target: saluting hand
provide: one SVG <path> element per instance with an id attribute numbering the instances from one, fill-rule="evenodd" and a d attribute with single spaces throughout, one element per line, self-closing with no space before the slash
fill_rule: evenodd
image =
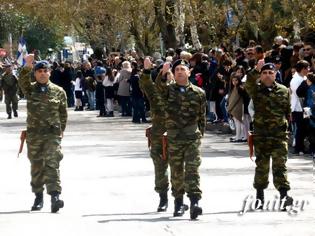
<path id="1" fill-rule="evenodd" d="M 170 69 L 171 63 L 169 62 L 167 62 L 163 64 L 162 73 L 163 77 Z"/>
<path id="2" fill-rule="evenodd" d="M 144 69 L 147 70 L 151 70 L 152 68 L 152 63 L 149 57 L 146 57 L 144 60 Z"/>
<path id="3" fill-rule="evenodd" d="M 259 60 L 256 66 L 256 70 L 259 72 L 260 72 L 262 67 L 263 67 L 265 63 L 264 59 L 260 59 L 262 60 Z"/>
<path id="4" fill-rule="evenodd" d="M 25 66 L 31 68 L 33 68 L 34 56 L 34 54 L 29 54 L 24 57 L 26 64 Z"/>

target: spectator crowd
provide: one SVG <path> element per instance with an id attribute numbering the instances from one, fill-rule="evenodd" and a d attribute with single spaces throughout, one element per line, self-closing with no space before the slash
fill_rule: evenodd
<path id="1" fill-rule="evenodd" d="M 151 73 L 151 80 L 155 80 L 165 62 L 173 62 L 180 58 L 189 62 L 191 71 L 190 82 L 205 90 L 207 99 L 207 122 L 215 124 L 222 123 L 230 126 L 235 132 L 235 136 L 230 138 L 230 142 L 241 143 L 247 141 L 252 122 L 255 117 L 253 104 L 244 87 L 247 78 L 247 74 L 259 61 L 270 62 L 276 66 L 276 82 L 286 86 L 290 89 L 291 97 L 291 106 L 290 129 L 292 140 L 293 153 L 299 155 L 310 154 L 314 157 L 315 147 L 315 34 L 310 34 L 301 41 L 291 44 L 288 40 L 279 36 L 275 38 L 272 48 L 268 50 L 253 41 L 249 41 L 248 46 L 230 51 L 224 45 L 201 52 L 189 52 L 183 49 L 168 49 L 165 57 L 157 52 L 150 56 L 154 64 L 154 68 Z M 133 123 L 147 123 L 147 114 L 150 110 L 150 106 L 143 92 L 139 86 L 139 80 L 142 72 L 145 55 L 141 55 L 134 51 L 130 51 L 124 54 L 112 53 L 101 60 L 91 57 L 85 61 L 73 63 L 69 61 L 61 62 L 51 62 L 51 81 L 64 89 L 68 99 L 68 107 L 80 112 L 87 110 L 91 111 L 95 110 L 99 111 L 97 117 L 113 117 L 119 115 L 125 117 L 131 117 Z M 1 63 L 0 95 L 1 101 L 13 90 L 22 98 L 23 94 L 16 88 L 16 82 L 10 83 L 7 74 L 14 74 L 9 78 L 18 79 L 18 69 L 14 64 L 6 63 Z M 7 112 L 13 110 L 17 109 L 11 100 L 6 99 Z M 9 113 L 7 118 L 12 118 Z"/>

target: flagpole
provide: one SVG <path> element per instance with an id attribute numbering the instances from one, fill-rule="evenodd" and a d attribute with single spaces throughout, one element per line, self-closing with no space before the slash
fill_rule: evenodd
<path id="1" fill-rule="evenodd" d="M 13 60 L 13 52 L 12 37 L 12 33 L 9 33 L 8 42 L 9 40 L 9 47 L 10 53 L 9 56 L 10 54 L 10 59 Z"/>

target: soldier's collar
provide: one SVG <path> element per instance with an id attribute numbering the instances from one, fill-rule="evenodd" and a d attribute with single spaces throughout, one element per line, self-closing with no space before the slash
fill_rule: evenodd
<path id="1" fill-rule="evenodd" d="M 45 84 L 41 84 L 37 82 L 36 81 L 36 85 L 39 91 L 43 93 L 48 93 L 50 90 L 50 86 L 51 82 L 49 81 Z"/>
<path id="2" fill-rule="evenodd" d="M 48 87 L 51 83 L 51 82 L 49 79 L 48 82 L 45 84 L 43 84 L 36 82 L 37 86 L 39 86 L 40 88 L 40 86 L 44 87 L 47 86 Z"/>
<path id="3" fill-rule="evenodd" d="M 258 84 L 264 89 L 271 89 L 272 90 L 277 87 L 277 83 L 275 82 L 272 83 L 274 84 L 270 87 L 265 86 L 263 83 L 259 82 Z"/>
<path id="4" fill-rule="evenodd" d="M 187 82 L 189 83 L 184 86 L 180 85 L 179 86 L 176 82 L 176 87 L 181 88 L 179 87 L 183 87 L 187 89 L 192 87 L 192 85 L 190 81 Z"/>

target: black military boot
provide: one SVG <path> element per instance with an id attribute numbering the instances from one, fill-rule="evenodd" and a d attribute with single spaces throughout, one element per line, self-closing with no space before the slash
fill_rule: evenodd
<path id="1" fill-rule="evenodd" d="M 114 112 L 112 111 L 111 112 L 107 112 L 109 113 L 105 116 L 108 117 L 114 117 Z"/>
<path id="2" fill-rule="evenodd" d="M 15 111 L 13 111 L 14 117 L 18 117 L 18 113 L 15 109 Z"/>
<path id="3" fill-rule="evenodd" d="M 255 202 L 255 209 L 263 210 L 264 200 L 264 189 L 257 189 L 256 194 L 256 200 L 260 200 L 261 204 L 258 208 L 258 201 Z"/>
<path id="4" fill-rule="evenodd" d="M 99 117 L 106 117 L 106 113 L 105 113 L 101 111 L 100 111 L 99 115 L 96 116 Z"/>
<path id="5" fill-rule="evenodd" d="M 8 113 L 8 115 L 7 119 L 12 119 L 12 114 L 10 113 Z"/>
<path id="6" fill-rule="evenodd" d="M 59 199 L 59 195 L 60 193 L 56 191 L 54 191 L 50 193 L 51 197 L 51 212 L 54 213 L 58 212 L 60 208 L 63 208 L 64 206 L 64 201 Z"/>
<path id="7" fill-rule="evenodd" d="M 198 204 L 199 199 L 196 197 L 194 196 L 190 198 L 191 203 L 190 208 L 190 216 L 191 220 L 195 220 L 200 215 L 202 215 L 202 209 Z"/>
<path id="8" fill-rule="evenodd" d="M 160 202 L 158 207 L 157 212 L 165 212 L 167 210 L 168 206 L 168 199 L 167 192 L 165 193 L 161 193 L 159 194 L 160 198 Z"/>
<path id="9" fill-rule="evenodd" d="M 279 210 L 284 211 L 286 211 L 286 207 L 294 205 L 293 204 L 293 198 L 287 195 L 287 191 L 289 190 L 285 189 L 279 189 L 280 195 L 280 206 L 282 206 L 282 201 L 284 201 L 283 207 Z"/>
<path id="10" fill-rule="evenodd" d="M 35 196 L 36 196 L 34 202 L 33 207 L 32 205 L 31 211 L 38 211 L 42 209 L 43 205 L 43 194 L 42 192 L 40 193 L 36 193 Z"/>
<path id="11" fill-rule="evenodd" d="M 175 208 L 174 206 L 174 211 L 173 215 L 174 217 L 183 216 L 185 212 L 187 205 L 186 207 L 183 203 L 183 197 L 178 197 L 180 198 L 176 198 L 174 202 Z"/>

